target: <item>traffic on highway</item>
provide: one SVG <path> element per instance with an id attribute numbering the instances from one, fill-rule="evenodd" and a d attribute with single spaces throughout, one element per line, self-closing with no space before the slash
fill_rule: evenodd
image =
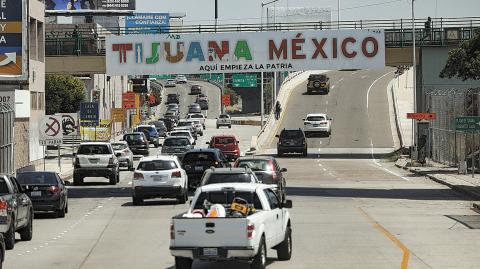
<path id="1" fill-rule="evenodd" d="M 0 0 L 0 81 L 0 268 L 14 269 L 154 269 L 289 269 L 346 268 L 373 269 L 480 268 L 480 176 L 480 81 L 479 55 L 480 47 L 480 2 L 459 0 L 454 3 L 435 1 L 325 1 L 320 8 L 318 1 L 215 1 L 200 4 L 192 0 L 150 2 L 146 0 L 99 1 L 73 0 Z M 160 13 L 160 9 L 177 11 Z"/>

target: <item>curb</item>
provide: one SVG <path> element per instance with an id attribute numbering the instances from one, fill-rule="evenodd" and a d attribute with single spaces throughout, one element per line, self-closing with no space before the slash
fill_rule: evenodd
<path id="1" fill-rule="evenodd" d="M 414 168 L 406 167 L 407 166 L 402 166 L 396 163 L 395 166 L 411 172 L 415 174 L 424 176 L 437 183 L 447 186 L 452 189 L 468 196 L 477 200 L 480 200 L 480 192 L 471 190 L 462 186 L 452 184 L 445 181 L 433 175 L 428 175 L 430 174 L 420 171 L 419 171 Z M 480 204 L 475 204 L 474 202 L 474 207 L 480 210 Z"/>

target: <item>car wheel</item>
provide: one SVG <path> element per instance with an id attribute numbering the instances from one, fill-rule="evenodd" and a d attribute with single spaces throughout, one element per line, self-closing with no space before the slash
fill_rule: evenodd
<path id="1" fill-rule="evenodd" d="M 79 186 L 83 184 L 83 178 L 81 176 L 74 174 L 73 179 L 73 181 L 74 185 Z"/>
<path id="2" fill-rule="evenodd" d="M 66 204 L 64 207 L 56 211 L 56 217 L 59 218 L 65 218 L 66 208 Z"/>
<path id="3" fill-rule="evenodd" d="M 191 269 L 193 261 L 192 259 L 181 257 L 175 257 L 175 268 L 178 269 Z"/>
<path id="4" fill-rule="evenodd" d="M 260 241 L 260 246 L 258 252 L 255 256 L 251 265 L 251 269 L 265 269 L 266 267 L 267 255 L 267 251 L 264 237 L 262 237 L 262 239 Z"/>
<path id="5" fill-rule="evenodd" d="M 228 128 L 231 128 L 233 126 L 229 125 Z"/>
<path id="6" fill-rule="evenodd" d="M 291 229 L 292 228 L 288 227 L 287 228 L 284 241 L 278 245 L 276 249 L 277 251 L 277 256 L 280 261 L 286 261 L 291 259 L 292 251 L 292 246 Z"/>
<path id="7" fill-rule="evenodd" d="M 4 236 L 5 238 L 5 245 L 7 250 L 10 250 L 14 248 L 15 244 L 15 237 L 14 218 L 12 218 L 12 222 L 9 229 L 5 234 Z"/>
<path id="8" fill-rule="evenodd" d="M 303 156 L 306 157 L 308 156 L 308 152 L 306 148 L 303 152 Z"/>
<path id="9" fill-rule="evenodd" d="M 133 195 L 132 200 L 134 206 L 142 205 L 144 201 L 143 199 L 135 196 L 134 197 Z"/>
<path id="10" fill-rule="evenodd" d="M 109 178 L 109 184 L 112 185 L 116 185 L 117 182 L 116 173 L 114 173 L 110 175 Z"/>
<path id="11" fill-rule="evenodd" d="M 177 197 L 177 203 L 180 204 L 185 204 L 188 200 L 188 190 L 185 190 L 183 194 Z"/>
<path id="12" fill-rule="evenodd" d="M 65 209 L 65 213 L 68 213 L 68 202 L 66 202 Z M 66 199 L 67 199 L 67 198 L 66 197 Z"/>
<path id="13" fill-rule="evenodd" d="M 27 226 L 23 228 L 19 231 L 20 236 L 22 241 L 31 241 L 33 236 L 33 224 L 32 226 L 33 218 L 33 214 L 31 210 L 28 214 L 28 217 Z"/>
<path id="14" fill-rule="evenodd" d="M 118 184 L 120 181 L 120 171 L 119 169 L 116 175 L 117 181 Z"/>
<path id="15" fill-rule="evenodd" d="M 219 125 L 216 125 L 216 129 L 219 129 Z"/>

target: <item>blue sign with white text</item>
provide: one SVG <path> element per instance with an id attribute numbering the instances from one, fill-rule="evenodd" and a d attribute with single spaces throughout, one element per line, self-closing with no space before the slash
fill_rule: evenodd
<path id="1" fill-rule="evenodd" d="M 170 18 L 169 13 L 135 13 L 131 16 L 126 16 L 125 23 L 126 31 L 131 34 L 134 33 L 139 34 L 152 33 L 167 33 L 169 30 L 169 25 L 170 27 L 169 20 Z"/>
<path id="2" fill-rule="evenodd" d="M 80 120 L 83 121 L 89 121 L 98 122 L 99 120 L 99 103 L 95 102 L 84 102 L 80 104 Z"/>

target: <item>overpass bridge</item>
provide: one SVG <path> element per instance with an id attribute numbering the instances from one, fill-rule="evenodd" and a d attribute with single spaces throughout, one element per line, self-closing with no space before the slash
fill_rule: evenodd
<path id="1" fill-rule="evenodd" d="M 117 35 L 134 34 L 134 29 L 117 27 L 113 28 L 98 28 L 96 24 L 84 24 L 77 26 L 69 25 L 47 25 L 45 45 L 46 49 L 46 74 L 66 73 L 71 74 L 102 74 L 106 73 L 105 48 L 105 42 L 106 36 Z M 386 59 L 386 65 L 391 66 L 412 65 L 412 21 L 408 19 L 398 20 L 361 20 L 357 21 L 323 22 L 282 23 L 270 24 L 241 24 L 207 25 L 194 25 L 172 26 L 167 34 L 202 33 L 209 33 L 279 31 L 324 30 L 349 29 L 384 29 L 385 33 Z M 423 48 L 442 47 L 451 47 L 456 46 L 461 42 L 472 38 L 476 30 L 480 29 L 480 17 L 465 17 L 461 18 L 433 18 L 430 30 L 425 29 L 424 25 L 425 19 L 415 19 L 415 37 L 418 55 Z M 150 28 L 148 34 L 161 34 L 160 29 Z M 421 57 L 418 57 L 417 63 L 421 64 Z"/>

